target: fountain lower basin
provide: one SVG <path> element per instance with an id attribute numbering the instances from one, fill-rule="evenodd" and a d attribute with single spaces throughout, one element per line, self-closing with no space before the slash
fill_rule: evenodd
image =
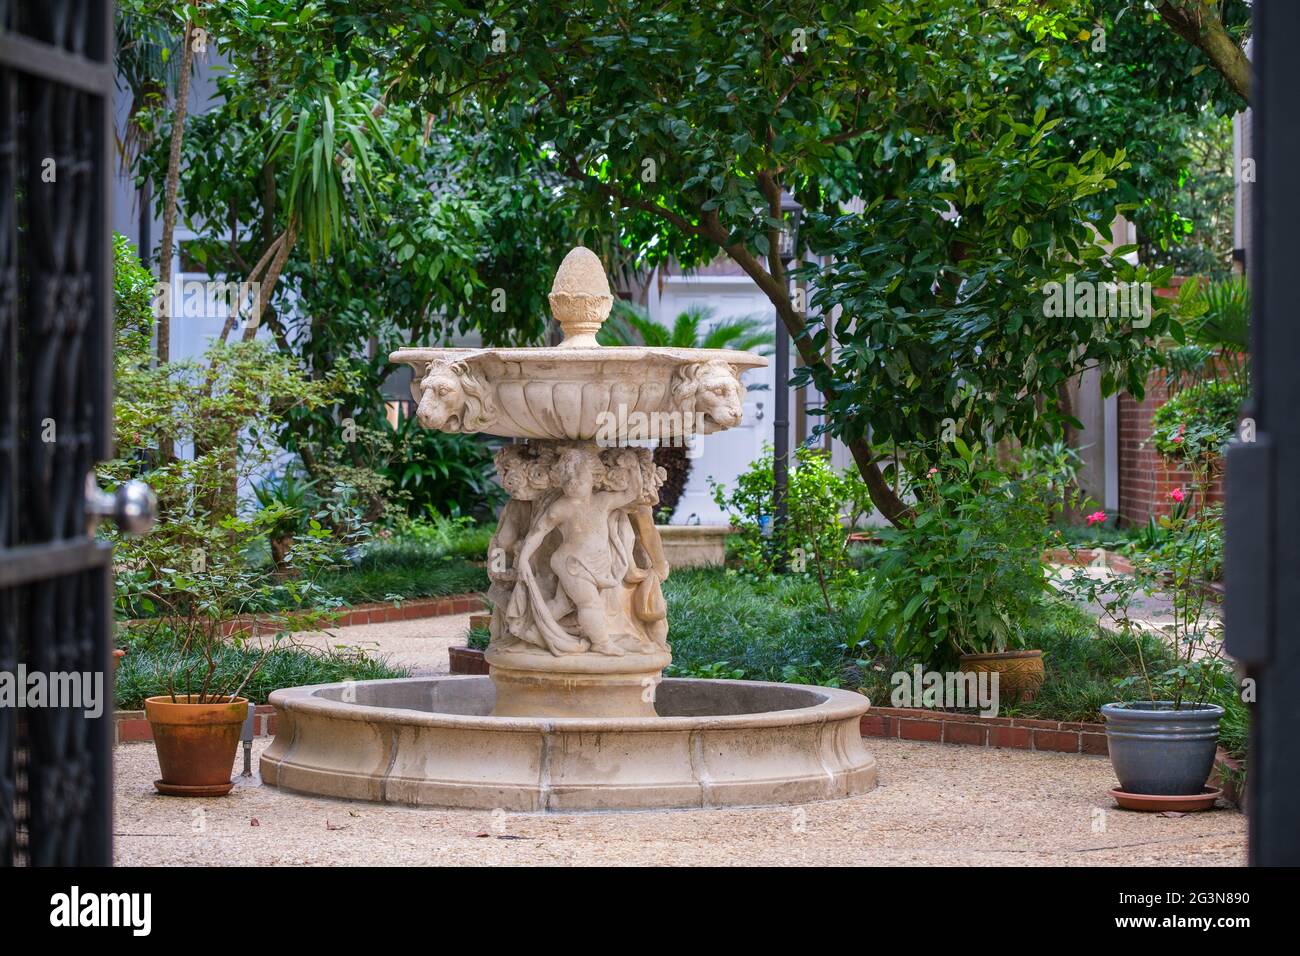
<path id="1" fill-rule="evenodd" d="M 480 675 L 436 677 L 319 685 L 275 691 L 270 698 L 278 713 L 278 735 L 260 760 L 263 782 L 293 791 L 333 797 L 410 805 L 524 812 L 697 808 L 801 803 L 854 795 L 874 788 L 877 764 L 862 744 L 858 722 L 870 703 L 860 694 L 822 687 L 745 681 L 664 679 L 655 690 L 655 717 L 490 717 L 497 696 L 491 679 Z"/>

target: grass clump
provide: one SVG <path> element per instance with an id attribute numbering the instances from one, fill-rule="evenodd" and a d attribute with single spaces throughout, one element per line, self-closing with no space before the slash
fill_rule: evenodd
<path id="1" fill-rule="evenodd" d="M 216 668 L 215 682 L 220 685 L 237 685 L 244 675 L 253 672 L 240 694 L 257 704 L 265 703 L 272 691 L 280 688 L 352 680 L 372 680 L 410 676 L 408 670 L 354 648 L 324 650 L 287 645 L 277 647 L 267 652 L 256 646 L 243 646 L 235 639 L 215 650 L 212 661 Z M 143 709 L 145 698 L 167 694 L 169 679 L 173 681 L 178 694 L 200 685 L 208 664 L 206 657 L 196 653 L 182 653 L 176 640 L 167 633 L 142 633 L 126 631 L 123 643 L 127 652 L 117 665 L 114 696 L 115 707 L 119 709 Z"/>
<path id="2" fill-rule="evenodd" d="M 672 677 L 717 677 L 840 686 L 851 683 L 854 668 L 846 656 L 848 629 L 843 617 L 826 613 L 819 586 L 812 576 L 796 575 L 762 578 L 711 569 L 685 569 L 674 571 L 663 587 L 668 607 L 669 634 L 674 660 L 665 675 Z"/>
<path id="3" fill-rule="evenodd" d="M 456 555 L 445 554 L 436 546 L 414 541 L 398 539 L 391 541 L 376 541 L 366 546 L 353 565 L 321 575 L 318 583 L 322 591 L 348 605 L 370 602 L 428 597 L 439 597 L 485 590 L 489 584 L 486 570 Z"/>

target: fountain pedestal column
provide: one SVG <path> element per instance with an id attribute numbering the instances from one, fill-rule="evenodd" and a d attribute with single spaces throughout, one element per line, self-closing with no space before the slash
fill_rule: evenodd
<path id="1" fill-rule="evenodd" d="M 494 605 L 487 659 L 497 694 L 494 716 L 589 717 L 654 717 L 655 690 L 670 660 L 665 604 L 660 586 L 670 572 L 651 516 L 664 475 L 654 464 L 649 448 L 602 447 L 593 441 L 535 441 L 505 447 L 497 454 L 497 471 L 510 496 L 489 549 L 490 597 Z"/>

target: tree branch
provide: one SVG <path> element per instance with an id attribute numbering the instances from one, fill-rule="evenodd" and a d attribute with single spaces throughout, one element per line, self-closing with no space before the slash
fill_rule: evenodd
<path id="1" fill-rule="evenodd" d="M 1213 66 L 1239 95 L 1249 103 L 1251 91 L 1251 64 L 1242 49 L 1227 33 L 1211 0 L 1192 0 L 1184 5 L 1174 3 L 1170 0 L 1163 0 L 1156 7 L 1173 32 L 1201 50 Z"/>

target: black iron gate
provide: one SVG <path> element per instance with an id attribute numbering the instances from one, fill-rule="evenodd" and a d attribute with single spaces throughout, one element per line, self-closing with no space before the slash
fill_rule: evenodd
<path id="1" fill-rule="evenodd" d="M 1253 306 L 1251 351 L 1255 392 L 1249 412 L 1256 424 L 1255 441 L 1234 443 L 1228 450 L 1225 570 L 1227 578 L 1226 649 L 1256 681 L 1247 784 L 1251 820 L 1250 857 L 1253 865 L 1300 865 L 1300 809 L 1297 805 L 1300 768 L 1300 643 L 1295 614 L 1300 585 L 1300 501 L 1294 491 L 1300 469 L 1300 326 L 1291 278 L 1300 246 L 1296 233 L 1300 201 L 1293 182 L 1294 157 L 1300 146 L 1300 108 L 1297 103 L 1293 44 L 1300 42 L 1300 6 L 1292 0 L 1270 0 L 1253 6 L 1253 141 L 1259 176 L 1254 203 L 1254 245 L 1251 262 Z"/>
<path id="2" fill-rule="evenodd" d="M 112 337 L 110 236 L 111 4 L 102 0 L 0 0 L 0 672 L 103 674 L 103 714 L 96 719 L 73 707 L 0 706 L 0 865 L 108 864 L 110 857 L 111 674 L 110 669 L 110 548 L 96 542 L 87 523 L 86 482 L 96 460 L 110 456 Z"/>

